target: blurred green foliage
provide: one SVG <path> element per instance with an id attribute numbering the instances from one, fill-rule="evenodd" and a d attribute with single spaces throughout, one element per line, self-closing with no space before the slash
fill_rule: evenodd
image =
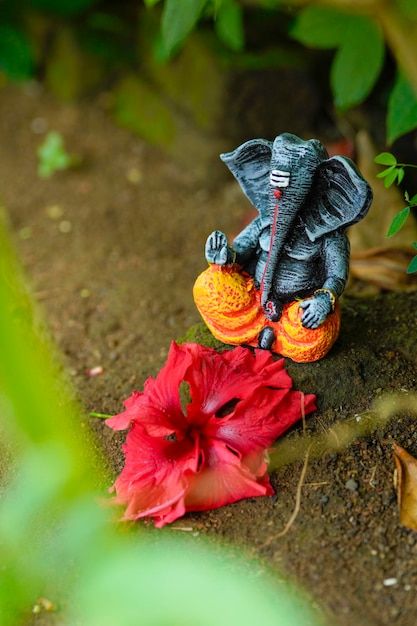
<path id="1" fill-rule="evenodd" d="M 142 57 L 144 30 L 142 23 L 151 24 L 150 15 L 158 28 L 152 27 L 152 65 L 164 63 L 174 64 L 186 40 L 194 30 L 217 35 L 217 43 L 213 37 L 208 47 L 208 56 L 215 50 L 220 63 L 252 69 L 276 67 L 301 61 L 303 48 L 323 50 L 323 62 L 327 64 L 330 51 L 334 50 L 329 80 L 336 108 L 343 111 L 363 102 L 373 90 L 384 66 L 385 42 L 388 41 L 401 70 L 387 92 L 387 139 L 389 143 L 417 127 L 417 59 L 417 17 L 416 0 L 389 0 L 381 3 L 381 12 L 366 9 L 369 0 L 362 6 L 353 0 L 344 2 L 342 11 L 338 2 L 315 0 L 311 2 L 255 0 L 249 3 L 238 0 L 130 0 L 119 4 L 103 0 L 3 0 L 0 6 L 0 67 L 11 80 L 23 80 L 35 75 L 43 78 L 54 93 L 65 100 L 75 99 L 101 86 L 112 87 L 127 75 L 140 74 L 140 80 L 148 82 L 148 90 L 154 91 L 152 70 L 149 66 L 149 56 Z M 253 34 L 260 14 L 280 25 L 276 47 L 271 50 L 271 43 L 253 45 Z M 121 115 L 119 105 L 116 114 L 118 120 L 128 117 L 131 128 L 141 134 L 145 123 L 136 119 L 131 125 L 132 115 Z M 393 32 L 385 28 L 381 13 L 388 7 L 393 17 L 385 22 L 400 30 Z M 136 102 L 137 118 L 140 114 L 140 103 Z M 205 76 L 201 74 L 198 82 L 205 82 Z"/>
<path id="2" fill-rule="evenodd" d="M 38 175 L 42 178 L 48 178 L 57 171 L 69 169 L 77 164 L 79 160 L 75 155 L 71 155 L 66 151 L 63 138 L 61 134 L 55 131 L 50 131 L 46 136 L 43 142 L 38 149 Z"/>
<path id="3" fill-rule="evenodd" d="M 59 359 L 42 322 L 33 308 L 3 223 L 0 218 L 0 425 L 3 447 L 8 449 L 11 460 L 7 465 L 3 454 L 1 466 L 0 538 L 1 554 L 0 585 L 0 622 L 2 626 L 21 626 L 30 620 L 31 609 L 41 595 L 57 607 L 59 623 L 93 626 L 195 626 L 252 626 L 255 622 L 267 626 L 318 626 L 321 620 L 309 603 L 284 582 L 273 577 L 256 561 L 245 561 L 222 548 L 193 537 L 183 540 L 169 531 L 146 531 L 116 524 L 114 509 L 103 505 L 104 486 L 110 483 L 87 433 L 86 418 L 62 373 Z M 47 623 L 54 624 L 54 617 L 50 616 Z"/>
<path id="4" fill-rule="evenodd" d="M 396 156 L 389 152 L 381 152 L 375 159 L 375 163 L 385 167 L 376 177 L 383 179 L 385 187 L 388 188 L 395 184 L 400 185 L 404 179 L 407 168 L 417 169 L 417 165 L 398 162 Z M 410 197 L 408 191 L 405 191 L 404 196 L 406 206 L 399 211 L 393 218 L 387 233 L 387 237 L 391 237 L 398 233 L 406 223 L 412 212 L 417 206 L 417 193 Z M 406 272 L 410 274 L 417 272 L 417 255 L 415 255 L 410 262 Z M 411 244 L 414 249 L 417 249 L 417 242 Z"/>
<path id="5" fill-rule="evenodd" d="M 329 49 L 337 48 L 331 68 L 331 84 L 336 106 L 342 109 L 347 109 L 362 102 L 369 94 L 374 86 L 382 70 L 385 48 L 381 29 L 378 24 L 365 17 L 342 12 L 331 8 L 310 6 L 303 10 L 298 17 L 291 32 L 294 38 L 310 47 Z"/>

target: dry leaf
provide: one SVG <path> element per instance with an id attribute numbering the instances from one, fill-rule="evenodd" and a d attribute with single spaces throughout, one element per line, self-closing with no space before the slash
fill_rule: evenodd
<path id="1" fill-rule="evenodd" d="M 400 514 L 400 523 L 404 526 L 413 530 L 417 530 L 417 460 L 400 446 L 394 443 L 393 447 L 396 470 L 396 482 L 397 498 Z"/>
<path id="2" fill-rule="evenodd" d="M 359 170 L 372 186 L 374 198 L 370 211 L 364 219 L 349 230 L 349 237 L 351 244 L 351 276 L 386 290 L 403 290 L 417 287 L 417 280 L 415 276 L 406 273 L 407 266 L 415 253 L 411 247 L 411 243 L 417 240 L 417 224 L 413 219 L 409 219 L 399 233 L 393 238 L 387 238 L 386 234 L 394 216 L 405 206 L 405 202 L 400 192 L 396 186 L 385 189 L 382 179 L 376 177 L 381 168 L 374 163 L 374 159 L 377 153 L 369 135 L 366 131 L 362 130 L 356 135 L 356 144 Z"/>

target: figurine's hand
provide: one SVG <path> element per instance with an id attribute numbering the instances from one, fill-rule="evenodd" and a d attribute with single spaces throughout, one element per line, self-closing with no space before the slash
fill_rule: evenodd
<path id="1" fill-rule="evenodd" d="M 208 263 L 213 263 L 219 265 L 225 265 L 230 262 L 229 257 L 229 252 L 227 239 L 225 235 L 220 231 L 215 231 L 208 237 L 205 248 L 205 253 L 206 259 Z"/>
<path id="2" fill-rule="evenodd" d="M 315 329 L 322 325 L 333 308 L 330 299 L 326 293 L 319 293 L 311 298 L 303 301 L 299 305 L 303 312 L 301 319 L 303 326 L 310 329 Z"/>

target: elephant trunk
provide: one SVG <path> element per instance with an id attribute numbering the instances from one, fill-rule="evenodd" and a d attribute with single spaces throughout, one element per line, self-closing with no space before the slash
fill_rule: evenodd
<path id="1" fill-rule="evenodd" d="M 306 200 L 312 184 L 315 172 L 321 161 L 325 159 L 327 155 L 319 142 L 315 140 L 303 141 L 294 135 L 284 134 L 276 138 L 273 145 L 272 154 L 268 201 L 268 213 L 271 225 L 271 236 L 269 253 L 261 285 L 261 303 L 263 307 L 272 297 L 273 278 L 285 245 L 290 235 L 298 214 Z M 287 172 L 289 177 L 284 177 Z"/>

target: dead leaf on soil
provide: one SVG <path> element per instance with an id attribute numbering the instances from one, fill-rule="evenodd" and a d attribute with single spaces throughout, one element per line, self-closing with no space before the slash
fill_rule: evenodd
<path id="1" fill-rule="evenodd" d="M 402 290 L 415 289 L 417 285 L 416 277 L 406 273 L 407 266 L 415 253 L 411 247 L 411 243 L 417 239 L 417 224 L 411 218 L 394 238 L 387 239 L 386 234 L 393 218 L 404 206 L 405 202 L 398 188 L 393 186 L 386 190 L 382 180 L 376 177 L 380 169 L 374 162 L 377 152 L 368 133 L 363 130 L 356 135 L 356 145 L 359 169 L 372 186 L 374 197 L 370 211 L 362 221 L 349 230 L 349 237 L 351 244 L 351 273 L 352 277 L 373 285 L 380 289 L 393 290 Z"/>
<path id="2" fill-rule="evenodd" d="M 394 443 L 393 447 L 396 470 L 396 483 L 397 497 L 400 514 L 400 523 L 404 526 L 413 530 L 417 530 L 417 460 L 400 446 Z"/>

